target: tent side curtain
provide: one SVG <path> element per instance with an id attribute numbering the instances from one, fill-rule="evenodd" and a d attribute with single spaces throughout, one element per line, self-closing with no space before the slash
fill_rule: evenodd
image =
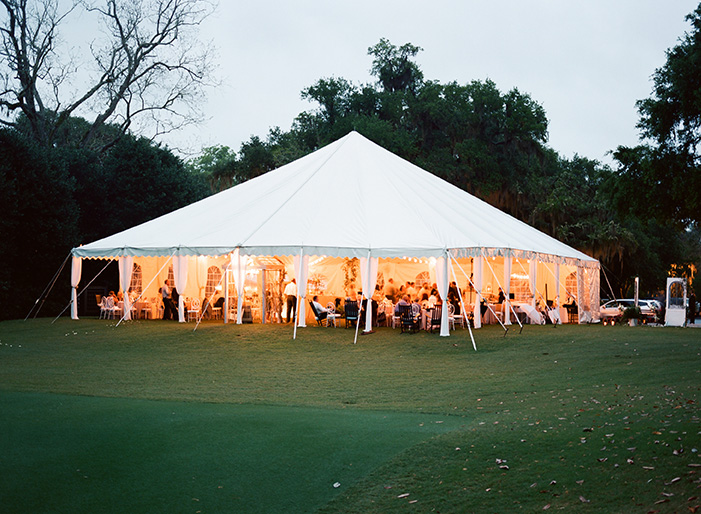
<path id="1" fill-rule="evenodd" d="M 377 257 L 360 257 L 360 265 L 361 283 L 363 290 L 363 294 L 366 299 L 367 304 L 366 313 L 366 323 L 365 332 L 372 332 L 372 314 L 371 302 L 377 282 L 377 278 L 379 261 Z"/>
<path id="2" fill-rule="evenodd" d="M 77 320 L 78 316 L 77 289 L 81 279 L 82 269 L 82 260 L 76 256 L 72 257 L 71 282 L 71 318 Z"/>
<path id="3" fill-rule="evenodd" d="M 128 293 L 131 282 L 133 267 L 133 257 L 127 256 L 119 258 L 118 264 L 120 288 L 124 293 L 123 297 L 124 313 L 123 318 L 126 320 L 131 320 L 131 299 Z"/>

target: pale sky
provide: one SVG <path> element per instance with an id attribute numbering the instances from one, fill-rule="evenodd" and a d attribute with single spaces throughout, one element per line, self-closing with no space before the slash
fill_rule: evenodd
<path id="1" fill-rule="evenodd" d="M 326 0 L 255 1 L 221 0 L 217 13 L 205 23 L 200 37 L 211 40 L 218 50 L 219 75 L 223 85 L 209 93 L 204 113 L 208 120 L 201 125 L 161 139 L 172 147 L 198 152 L 202 146 L 222 144 L 235 150 L 253 134 L 265 138 L 274 125 L 288 131 L 295 116 L 316 106 L 300 99 L 300 92 L 321 78 L 342 77 L 357 85 L 374 81 L 369 72 L 372 61 L 366 50 L 384 37 L 397 47 L 409 42 L 424 49 L 415 58 L 426 79 L 464 84 L 474 80 L 492 79 L 503 94 L 515 86 L 543 106 L 549 120 L 549 146 L 567 158 L 576 154 L 610 163 L 607 153 L 620 145 L 638 144 L 636 100 L 649 97 L 652 89 L 651 75 L 666 62 L 665 54 L 691 26 L 683 18 L 699 5 L 695 0 L 592 0 L 575 2 L 564 0 L 436 0 L 432 2 L 409 0 L 360 0 L 341 2 Z"/>

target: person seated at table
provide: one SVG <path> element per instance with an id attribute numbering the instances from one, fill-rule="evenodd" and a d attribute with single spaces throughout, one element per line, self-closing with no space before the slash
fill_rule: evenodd
<path id="1" fill-rule="evenodd" d="M 424 294 L 421 299 L 416 298 L 416 303 L 420 303 L 421 309 L 427 310 L 432 308 L 429 302 L 428 297 Z"/>
<path id="2" fill-rule="evenodd" d="M 502 288 L 499 288 L 498 291 L 498 298 L 497 303 L 499 304 L 503 304 L 505 301 L 505 296 L 503 291 Z"/>
<path id="3" fill-rule="evenodd" d="M 124 297 L 124 295 L 122 291 L 119 291 L 117 294 L 118 301 L 123 301 Z"/>
<path id="4" fill-rule="evenodd" d="M 119 298 L 117 294 L 112 290 L 111 289 L 108 296 L 112 298 L 114 302 L 115 306 L 119 300 Z"/>
<path id="5" fill-rule="evenodd" d="M 384 289 L 384 294 L 387 299 L 394 302 L 397 295 L 397 289 L 394 283 L 393 278 L 389 278 L 387 283 Z"/>
<path id="6" fill-rule="evenodd" d="M 434 308 L 436 305 L 440 303 L 440 300 L 436 289 L 432 289 L 428 298 L 428 301 L 430 308 Z"/>
<path id="7" fill-rule="evenodd" d="M 410 300 L 414 300 L 416 298 L 417 292 L 417 291 L 414 286 L 414 282 L 408 281 L 407 282 L 406 293 L 409 297 Z"/>
<path id="8" fill-rule="evenodd" d="M 351 290 L 349 294 L 346 298 L 346 301 L 350 301 L 359 302 L 359 296 L 357 295 L 355 290 Z"/>
<path id="9" fill-rule="evenodd" d="M 410 306 L 410 300 L 409 296 L 406 294 L 402 296 L 402 297 L 397 303 L 394 308 L 394 311 L 395 315 L 399 315 L 399 308 L 401 305 Z"/>
<path id="10" fill-rule="evenodd" d="M 312 303 L 319 319 L 320 320 L 326 319 L 328 315 L 328 309 L 321 305 L 318 300 L 318 296 L 316 295 L 312 298 Z"/>

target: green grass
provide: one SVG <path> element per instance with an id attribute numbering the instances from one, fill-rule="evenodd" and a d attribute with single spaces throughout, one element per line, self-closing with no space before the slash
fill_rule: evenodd
<path id="1" fill-rule="evenodd" d="M 48 320 L 0 323 L 0 477 L 0 499 L 10 512 L 496 512 L 556 510 L 591 512 L 687 512 L 701 502 L 700 434 L 698 402 L 701 385 L 701 331 L 693 329 L 588 326 L 528 327 L 504 338 L 498 326 L 475 331 L 479 351 L 474 352 L 467 331 L 458 330 L 448 339 L 425 333 L 410 335 L 384 328 L 353 343 L 352 330 L 307 327 L 292 341 L 290 326 L 204 324 L 194 333 L 191 325 L 154 321 L 119 325 L 103 320 L 61 320 L 52 325 Z"/>

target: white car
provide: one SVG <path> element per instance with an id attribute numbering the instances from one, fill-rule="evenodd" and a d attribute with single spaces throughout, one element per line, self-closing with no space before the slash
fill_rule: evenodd
<path id="1" fill-rule="evenodd" d="M 600 307 L 600 315 L 602 319 L 611 318 L 618 318 L 622 316 L 625 309 L 630 307 L 634 307 L 635 303 L 634 299 L 615 299 L 607 302 Z M 638 304 L 640 308 L 644 321 L 654 321 L 657 316 L 657 311 L 654 305 L 647 300 L 639 300 Z"/>

